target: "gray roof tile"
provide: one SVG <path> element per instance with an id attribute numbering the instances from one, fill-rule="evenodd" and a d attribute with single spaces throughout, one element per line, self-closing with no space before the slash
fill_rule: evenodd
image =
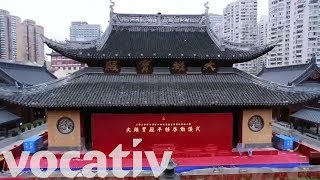
<path id="1" fill-rule="evenodd" d="M 261 47 L 253 47 L 247 50 L 237 49 L 233 48 L 233 49 L 227 47 L 223 50 L 211 39 L 205 27 L 183 27 L 185 31 L 181 31 L 181 27 L 171 27 L 167 26 L 161 27 L 146 26 L 148 27 L 118 26 L 111 27 L 113 28 L 108 39 L 101 49 L 99 49 L 95 46 L 89 47 L 81 47 L 81 44 L 77 44 L 77 48 L 73 48 L 74 43 L 60 43 L 44 38 L 44 42 L 51 48 L 57 52 L 65 56 L 83 63 L 91 63 L 98 60 L 103 61 L 107 59 L 135 59 L 139 58 L 164 59 L 162 58 L 171 59 L 180 58 L 182 57 L 192 59 L 212 59 L 222 63 L 237 63 L 249 61 L 259 57 L 273 49 L 276 44 L 271 44 Z M 137 27 L 140 30 L 132 30 Z"/>
<path id="2" fill-rule="evenodd" d="M 24 65 L 20 64 L 16 64 L 4 62 L 0 62 L 0 70 L 15 81 L 21 84 L 29 86 L 31 85 L 35 85 L 47 82 L 55 79 L 57 78 L 43 67 L 39 66 Z"/>
<path id="3" fill-rule="evenodd" d="M 303 109 L 302 109 L 299 111 L 291 115 L 291 117 L 298 118 L 296 119 L 304 120 L 320 124 L 320 109 L 318 108 L 307 107 Z"/>
<path id="4" fill-rule="evenodd" d="M 296 65 L 279 67 L 269 68 L 263 68 L 263 69 L 258 75 L 259 77 L 275 83 L 286 85 L 291 85 L 295 84 L 295 85 L 299 84 L 303 81 L 308 77 L 309 77 L 311 73 L 315 71 L 319 71 L 320 73 L 320 70 L 315 63 L 312 62 L 308 64 Z"/>
<path id="5" fill-rule="evenodd" d="M 177 106 L 181 107 L 204 106 L 210 107 L 233 106 L 273 106 L 286 105 L 304 102 L 319 97 L 318 94 L 294 91 L 292 88 L 275 84 L 262 80 L 238 70 L 231 68 L 221 68 L 219 73 L 210 75 L 200 74 L 176 75 L 157 74 L 147 75 L 127 74 L 111 75 L 102 73 L 101 68 L 87 68 L 68 77 L 44 84 L 33 87 L 26 88 L 20 91 L 6 93 L 2 98 L 7 101 L 18 104 L 32 107 L 51 108 L 60 108 L 101 107 L 168 107 Z"/>
<path id="6" fill-rule="evenodd" d="M 2 125 L 10 123 L 15 122 L 21 119 L 22 118 L 16 115 L 11 113 L 3 109 L 0 109 L 0 125 Z"/>

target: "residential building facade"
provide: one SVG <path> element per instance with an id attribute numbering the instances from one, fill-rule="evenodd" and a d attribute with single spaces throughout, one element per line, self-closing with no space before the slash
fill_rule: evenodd
<path id="1" fill-rule="evenodd" d="M 22 61 L 24 56 L 24 50 L 23 52 L 24 47 L 23 38 L 23 28 L 21 25 L 21 18 L 17 16 L 11 16 L 10 19 L 10 32 L 9 37 L 10 43 L 10 48 L 9 48 L 12 53 L 11 52 L 10 58 L 11 60 Z"/>
<path id="2" fill-rule="evenodd" d="M 218 37 L 222 38 L 223 36 L 223 17 L 222 15 L 214 14 L 209 14 L 209 18 L 211 25 L 211 27 L 214 31 Z"/>
<path id="3" fill-rule="evenodd" d="M 311 59 L 313 53 L 320 53 L 320 0 L 307 0 L 303 1 L 297 0 L 269 0 L 269 14 L 268 43 L 277 40 L 279 41 L 278 46 L 268 54 L 267 67 L 273 67 L 284 66 L 308 63 Z M 319 55 L 317 59 L 319 64 Z"/>
<path id="4" fill-rule="evenodd" d="M 42 41 L 42 37 L 44 34 L 44 28 L 41 26 L 37 25 L 35 21 L 27 19 L 28 20 L 23 21 L 22 25 L 23 27 L 23 35 L 25 51 L 24 58 L 26 60 L 31 61 L 38 64 L 43 64 L 44 60 L 45 60 L 44 45 Z"/>
<path id="5" fill-rule="evenodd" d="M 253 46 L 257 44 L 257 0 L 238 0 L 238 1 L 228 4 L 223 13 L 224 22 L 223 31 L 223 39 L 229 41 L 239 43 L 249 44 Z M 258 60 L 254 60 L 249 62 L 233 65 L 237 68 L 246 72 L 255 74 L 258 73 Z"/>
<path id="6" fill-rule="evenodd" d="M 15 61 L 20 63 L 23 62 L 28 64 L 32 64 L 36 63 L 42 65 L 45 59 L 44 46 L 41 36 L 45 35 L 44 34 L 44 28 L 36 24 L 36 22 L 32 20 L 26 20 L 21 23 L 21 18 L 17 16 L 10 15 L 8 11 L 0 9 L 0 59 L 4 60 L 8 60 Z"/>
<path id="7" fill-rule="evenodd" d="M 4 10 L 0 10 L 0 59 L 5 59 L 9 58 L 9 35 L 8 18 L 10 16 L 9 12 Z"/>
<path id="8" fill-rule="evenodd" d="M 23 50 L 22 52 L 23 40 L 21 34 L 21 20 L 19 17 L 10 15 L 8 11 L 0 9 L 0 59 L 4 59 L 21 60 L 23 59 Z"/>
<path id="9" fill-rule="evenodd" d="M 258 21 L 258 34 L 257 36 L 258 38 L 257 42 L 259 46 L 263 46 L 263 45 L 268 43 L 268 16 L 262 16 L 260 19 L 259 23 Z M 267 61 L 267 55 L 263 55 L 257 59 L 258 63 L 258 70 L 260 71 L 266 65 Z"/>
<path id="10" fill-rule="evenodd" d="M 292 25 L 291 31 L 292 39 L 292 46 L 290 50 L 290 58 L 293 58 L 292 64 L 304 64 L 308 63 L 311 59 L 313 53 L 320 53 L 320 0 L 304 0 L 306 1 L 293 0 L 292 12 L 293 16 L 291 25 Z M 318 56 L 317 61 L 319 65 L 320 59 Z"/>
<path id="11" fill-rule="evenodd" d="M 102 33 L 101 28 L 101 26 L 96 24 L 89 24 L 86 22 L 71 22 L 70 31 L 70 41 L 90 41 L 95 39 L 99 39 Z"/>
<path id="12" fill-rule="evenodd" d="M 290 54 L 289 56 L 290 48 L 290 34 L 291 32 L 290 25 L 292 22 L 292 18 L 290 18 L 291 14 L 291 10 L 290 9 L 292 4 L 290 0 L 269 0 L 269 15 L 268 42 L 279 41 L 277 47 L 273 51 L 269 52 L 267 63 L 267 67 L 286 66 L 290 65 Z"/>

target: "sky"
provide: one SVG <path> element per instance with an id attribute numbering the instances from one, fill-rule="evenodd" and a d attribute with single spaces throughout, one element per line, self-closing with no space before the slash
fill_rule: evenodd
<path id="1" fill-rule="evenodd" d="M 35 20 L 37 24 L 43 26 L 45 31 L 45 36 L 52 39 L 60 41 L 67 39 L 69 39 L 69 28 L 72 21 L 86 21 L 92 24 L 101 24 L 103 32 L 106 27 L 107 27 L 109 18 L 109 7 L 110 3 L 109 0 L 0 0 L 0 9 L 4 9 L 10 12 L 11 15 L 19 16 L 22 20 L 29 19 Z M 159 12 L 163 14 L 200 14 L 204 13 L 205 9 L 203 5 L 207 1 L 209 1 L 210 13 L 222 14 L 224 8 L 228 3 L 236 1 L 234 0 L 113 0 L 116 4 L 114 8 L 115 12 L 120 13 L 137 13 L 144 14 L 148 13 L 155 14 Z M 268 14 L 268 0 L 258 0 L 258 18 Z"/>

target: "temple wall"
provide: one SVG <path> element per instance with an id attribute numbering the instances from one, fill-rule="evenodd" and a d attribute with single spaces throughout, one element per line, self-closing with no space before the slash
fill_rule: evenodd
<path id="1" fill-rule="evenodd" d="M 242 143 L 247 144 L 245 145 L 250 145 L 258 147 L 269 146 L 271 145 L 272 137 L 272 109 L 253 109 L 249 110 L 243 110 L 242 129 Z M 256 132 L 252 131 L 249 127 L 248 124 L 251 117 L 256 115 L 260 116 L 263 118 L 264 122 L 264 126 L 260 131 Z"/>
<path id="2" fill-rule="evenodd" d="M 81 132 L 80 111 L 52 111 L 48 110 L 47 113 L 47 117 L 48 135 L 48 148 L 51 150 L 80 150 L 81 148 Z M 74 123 L 74 127 L 73 131 L 69 134 L 64 134 L 60 133 L 57 127 L 58 120 L 63 117 L 66 117 L 71 119 Z"/>

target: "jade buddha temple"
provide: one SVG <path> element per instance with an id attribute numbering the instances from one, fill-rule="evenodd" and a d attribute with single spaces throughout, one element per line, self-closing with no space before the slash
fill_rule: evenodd
<path id="1" fill-rule="evenodd" d="M 291 87 L 270 82 L 233 68 L 233 64 L 253 60 L 269 52 L 276 46 L 277 42 L 260 46 L 254 46 L 229 42 L 220 39 L 211 28 L 207 8 L 205 13 L 200 15 L 131 14 L 114 13 L 112 4 L 109 25 L 101 39 L 87 42 L 72 42 L 60 43 L 44 37 L 44 41 L 51 49 L 64 56 L 88 65 L 88 67 L 69 76 L 39 85 L 3 93 L 0 97 L 10 103 L 21 106 L 46 109 L 46 114 L 48 129 L 48 149 L 56 151 L 77 150 L 97 150 L 108 153 L 119 144 L 123 144 L 125 149 L 132 149 L 132 138 L 143 138 L 139 149 L 161 151 L 169 149 L 173 151 L 173 157 L 180 158 L 195 157 L 206 157 L 209 166 L 208 157 L 231 156 L 239 143 L 258 152 L 263 149 L 272 147 L 272 121 L 278 108 L 304 104 L 319 98 L 319 93 L 300 91 Z M 270 163 L 280 164 L 309 163 L 290 155 L 285 159 Z M 217 165 L 224 165 L 223 162 L 211 161 Z M 264 161 L 268 164 L 265 156 Z"/>

